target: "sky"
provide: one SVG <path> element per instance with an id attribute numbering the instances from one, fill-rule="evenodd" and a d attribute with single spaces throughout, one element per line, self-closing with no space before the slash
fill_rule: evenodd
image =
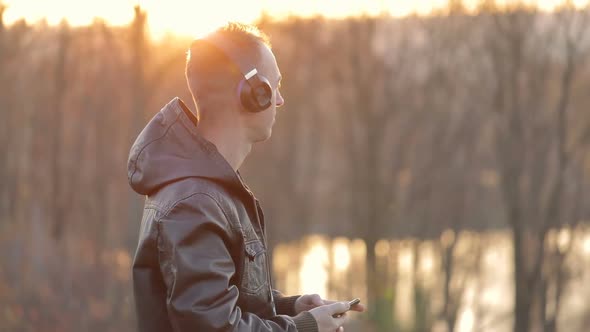
<path id="1" fill-rule="evenodd" d="M 194 37 L 202 35 L 229 21 L 253 22 L 263 10 L 270 15 L 279 18 L 291 14 L 306 16 L 321 14 L 327 17 L 342 17 L 364 13 L 371 14 L 386 12 L 396 16 L 402 16 L 415 12 L 424 14 L 435 8 L 443 7 L 447 0 L 333 0 L 184 0 L 0 0 L 8 6 L 5 13 L 5 22 L 9 24 L 24 17 L 30 24 L 46 18 L 49 24 L 56 24 L 65 18 L 71 25 L 86 25 L 91 23 L 95 17 L 99 17 L 114 25 L 124 25 L 131 21 L 134 13 L 133 7 L 138 4 L 147 11 L 150 30 L 155 38 L 171 33 Z M 564 0 L 524 0 L 529 3 L 536 3 L 544 9 L 550 9 Z M 589 0 L 573 0 L 578 5 L 587 4 Z M 466 0 L 465 3 L 476 3 L 476 0 Z"/>

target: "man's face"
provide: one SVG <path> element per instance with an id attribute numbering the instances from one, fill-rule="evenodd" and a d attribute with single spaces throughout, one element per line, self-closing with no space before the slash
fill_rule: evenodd
<path id="1" fill-rule="evenodd" d="M 284 105 L 284 100 L 279 91 L 281 76 L 275 57 L 271 50 L 267 46 L 262 46 L 261 58 L 257 65 L 257 69 L 260 75 L 266 77 L 269 81 L 273 95 L 271 99 L 271 106 L 267 109 L 263 111 L 254 113 L 250 112 L 243 112 L 247 135 L 249 140 L 254 143 L 266 140 L 270 138 L 275 120 L 276 112 L 276 108 Z"/>

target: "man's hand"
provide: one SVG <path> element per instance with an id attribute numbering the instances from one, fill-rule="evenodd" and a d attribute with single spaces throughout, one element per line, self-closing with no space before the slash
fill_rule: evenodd
<path id="1" fill-rule="evenodd" d="M 321 306 L 325 304 L 323 299 L 317 294 L 307 294 L 299 297 L 296 301 L 294 305 L 295 313 L 298 314 L 304 311 L 308 311 L 314 308 Z"/>
<path id="2" fill-rule="evenodd" d="M 318 294 L 306 294 L 308 295 L 303 295 L 298 298 L 295 303 L 295 313 L 298 314 L 303 311 L 308 311 L 314 308 L 325 305 L 336 303 L 342 301 L 325 300 L 321 298 Z M 361 304 L 358 304 L 351 307 L 350 310 L 354 311 L 361 312 L 365 311 L 365 307 Z"/>
<path id="3" fill-rule="evenodd" d="M 344 330 L 342 326 L 347 320 L 347 314 L 345 313 L 349 308 L 349 304 L 346 302 L 337 302 L 325 305 L 314 308 L 309 311 L 317 322 L 318 330 L 320 332 L 343 332 Z M 342 314 L 340 313 L 344 313 L 340 316 L 335 317 L 335 315 Z"/>

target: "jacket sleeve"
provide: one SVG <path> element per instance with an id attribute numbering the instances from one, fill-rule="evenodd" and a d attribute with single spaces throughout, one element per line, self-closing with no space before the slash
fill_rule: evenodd
<path id="1" fill-rule="evenodd" d="M 281 314 L 291 316 L 296 316 L 295 308 L 295 304 L 296 300 L 300 297 L 300 295 L 290 296 L 284 296 L 279 290 L 273 289 L 272 291 L 275 302 L 275 308 L 278 314 Z"/>
<path id="2" fill-rule="evenodd" d="M 310 312 L 304 312 L 294 318 L 282 315 L 273 316 L 269 319 L 263 319 L 251 313 L 243 312 L 237 305 L 240 290 L 229 282 L 235 271 L 234 263 L 228 247 L 231 241 L 228 220 L 215 200 L 206 194 L 195 194 L 178 202 L 159 222 L 158 242 L 159 264 L 167 289 L 167 305 L 170 322 L 175 332 L 194 331 L 290 331 L 317 331 L 317 324 Z"/>

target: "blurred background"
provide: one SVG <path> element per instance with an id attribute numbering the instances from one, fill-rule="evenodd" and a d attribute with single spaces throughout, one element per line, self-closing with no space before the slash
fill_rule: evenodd
<path id="1" fill-rule="evenodd" d="M 283 75 L 284 106 L 279 112 L 272 139 L 256 146 L 242 171 L 266 211 L 276 287 L 287 294 L 316 293 L 333 300 L 360 297 L 370 310 L 365 314 L 353 314 L 346 331 L 439 332 L 485 332 L 590 331 L 590 143 L 590 9 L 588 1 L 317 1 L 82 1 L 0 0 L 0 331 L 135 331 L 131 270 L 144 200 L 127 186 L 126 167 L 129 148 L 142 127 L 166 103 L 177 95 L 194 108 L 183 76 L 185 53 L 192 39 L 232 19 L 255 24 L 269 35 Z"/>

